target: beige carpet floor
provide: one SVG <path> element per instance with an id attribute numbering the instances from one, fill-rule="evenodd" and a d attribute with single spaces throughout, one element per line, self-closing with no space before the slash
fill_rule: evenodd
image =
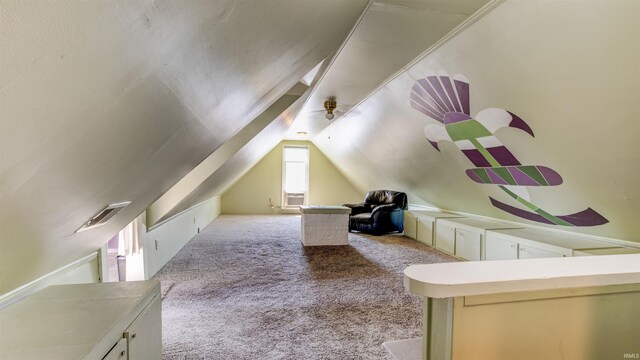
<path id="1" fill-rule="evenodd" d="M 222 215 L 193 239 L 154 277 L 162 282 L 163 358 L 171 359 L 390 359 L 381 344 L 386 341 L 413 338 L 421 335 L 421 300 L 404 290 L 402 270 L 410 264 L 455 261 L 453 258 L 408 238 L 399 235 L 371 236 L 353 233 L 349 235 L 349 246 L 303 247 L 300 241 L 300 216 L 240 216 Z"/>

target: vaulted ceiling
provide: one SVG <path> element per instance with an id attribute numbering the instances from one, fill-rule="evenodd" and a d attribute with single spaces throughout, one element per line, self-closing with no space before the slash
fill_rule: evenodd
<path id="1" fill-rule="evenodd" d="M 494 207 L 488 197 L 507 203 L 512 200 L 495 186 L 475 182 L 464 172 L 474 166 L 452 142 L 441 141 L 437 150 L 426 140 L 424 128 L 439 122 L 410 107 L 411 86 L 429 74 L 463 75 L 469 83 L 471 116 L 486 108 L 506 109 L 524 119 L 536 136 L 511 128 L 500 129 L 493 134 L 524 164 L 549 166 L 563 176 L 563 186 L 531 188 L 529 200 L 554 213 L 570 213 L 590 206 L 610 221 L 606 225 L 571 229 L 640 242 L 639 204 L 640 152 L 634 149 L 640 127 L 631 122 L 640 75 L 640 47 L 633 37 L 639 29 L 640 4 L 633 2 L 537 2 L 470 0 L 341 0 L 189 1 L 28 2 L 13 0 L 0 2 L 0 294 L 93 251 L 145 209 L 150 226 L 225 190 L 282 139 L 308 139 L 315 143 L 358 189 L 391 188 L 407 191 L 413 203 L 527 222 Z M 121 201 L 133 202 L 105 226 L 92 231 L 73 233 L 78 227 L 106 205 Z M 324 118 L 321 103 L 334 97 L 341 112 L 331 123 Z"/>
<path id="2" fill-rule="evenodd" d="M 233 162 L 220 167 L 219 181 L 226 181 L 279 141 L 293 119 L 274 112 L 274 108 L 286 109 L 287 101 L 296 96 L 295 84 L 339 47 L 368 3 L 364 0 L 295 1 L 291 0 L 248 1 L 223 0 L 189 1 L 28 2 L 15 0 L 0 3 L 0 89 L 1 209 L 0 293 L 79 258 L 96 249 L 229 140 L 243 142 L 241 132 L 249 125 L 263 129 L 246 131 L 263 143 L 247 142 L 246 150 L 235 143 Z M 109 203 L 131 200 L 131 204 L 103 228 L 74 234 L 83 223 Z M 266 113 L 273 115 L 267 125 L 255 119 Z"/>

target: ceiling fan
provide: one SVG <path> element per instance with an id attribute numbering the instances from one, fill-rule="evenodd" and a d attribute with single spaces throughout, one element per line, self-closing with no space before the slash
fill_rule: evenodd
<path id="1" fill-rule="evenodd" d="M 323 105 L 326 112 L 325 116 L 328 120 L 332 120 L 335 116 L 333 112 L 336 111 L 337 106 L 337 102 L 333 99 L 329 99 L 325 101 Z"/>
<path id="2" fill-rule="evenodd" d="M 323 106 L 324 110 L 317 110 L 309 112 L 311 113 L 318 113 L 323 112 L 326 119 L 330 121 L 334 119 L 336 115 L 339 116 L 345 115 L 348 112 L 354 111 L 352 106 L 347 106 L 342 110 L 338 109 L 337 101 L 333 97 L 324 101 Z"/>

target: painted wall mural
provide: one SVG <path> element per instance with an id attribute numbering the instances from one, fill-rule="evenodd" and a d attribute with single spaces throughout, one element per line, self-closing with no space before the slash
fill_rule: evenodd
<path id="1" fill-rule="evenodd" d="M 427 125 L 424 130 L 426 138 L 435 149 L 439 151 L 438 141 L 452 141 L 476 167 L 466 170 L 467 177 L 478 183 L 496 185 L 503 191 L 528 210 L 509 205 L 489 197 L 492 205 L 510 214 L 529 220 L 547 224 L 566 226 L 593 226 L 605 224 L 608 220 L 591 208 L 570 215 L 553 215 L 531 202 L 527 186 L 556 186 L 564 183 L 562 178 L 555 170 L 539 165 L 522 165 L 507 147 L 494 135 L 497 130 L 506 127 L 518 128 L 534 137 L 533 131 L 525 121 L 507 110 L 496 108 L 483 109 L 472 118 L 470 108 L 470 89 L 469 82 L 463 75 L 455 75 L 452 80 L 444 71 L 437 75 L 430 74 L 413 85 L 410 97 L 411 107 L 440 123 Z"/>

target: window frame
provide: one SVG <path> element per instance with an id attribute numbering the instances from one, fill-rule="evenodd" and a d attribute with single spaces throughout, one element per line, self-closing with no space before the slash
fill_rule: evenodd
<path id="1" fill-rule="evenodd" d="M 303 203 L 302 205 L 307 205 L 309 197 L 309 176 L 310 158 L 310 154 L 311 148 L 307 145 L 300 145 L 284 144 L 282 150 L 282 160 L 281 197 L 281 205 L 282 209 L 297 209 L 301 205 L 287 205 L 287 193 L 285 189 L 286 183 L 286 163 L 287 163 L 285 155 L 286 153 L 286 148 L 302 148 L 307 150 L 306 154 L 305 165 L 305 187 Z"/>

